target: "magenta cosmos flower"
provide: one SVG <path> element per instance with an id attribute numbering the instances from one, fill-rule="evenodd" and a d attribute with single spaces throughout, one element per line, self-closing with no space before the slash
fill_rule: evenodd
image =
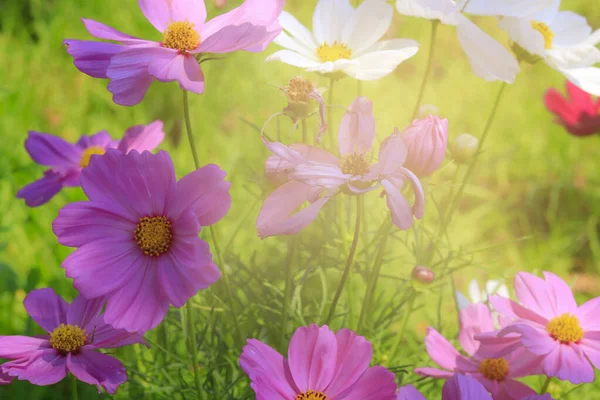
<path id="1" fill-rule="evenodd" d="M 334 334 L 327 326 L 319 327 L 313 324 L 308 327 L 302 327 L 296 330 L 290 341 L 287 359 L 270 347 L 255 339 L 249 339 L 240 358 L 240 365 L 252 381 L 251 386 L 256 392 L 256 400 L 395 400 L 397 387 L 394 381 L 394 374 L 381 366 L 369 367 L 372 356 L 372 345 L 366 339 L 347 329 L 343 329 Z"/>
<path id="2" fill-rule="evenodd" d="M 398 130 L 384 140 L 380 149 L 378 162 L 372 164 L 371 155 L 375 133 L 375 124 L 371 101 L 364 97 L 358 97 L 352 104 L 342 120 L 339 128 L 338 139 L 340 158 L 324 150 L 312 146 L 295 144 L 288 147 L 278 142 L 263 141 L 274 154 L 267 160 L 266 167 L 267 174 L 287 173 L 288 182 L 276 189 L 265 201 L 257 221 L 258 234 L 262 237 L 295 234 L 312 222 L 330 198 L 341 192 L 358 195 L 383 187 L 394 224 L 401 229 L 408 229 L 414 223 L 414 217 L 421 218 L 424 211 L 424 193 L 419 179 L 409 170 L 403 167 L 407 154 L 406 147 Z M 400 191 L 406 181 L 410 183 L 415 194 L 415 201 L 412 207 Z M 311 204 L 300 211 L 291 214 L 308 200 Z"/>
<path id="3" fill-rule="evenodd" d="M 492 400 L 492 398 L 483 386 L 476 380 L 470 376 L 457 373 L 447 380 L 443 387 L 441 400 Z M 400 388 L 398 393 L 397 400 L 427 400 L 417 389 L 410 385 L 407 385 Z"/>
<path id="4" fill-rule="evenodd" d="M 81 381 L 97 386 L 100 394 L 101 388 L 112 394 L 116 392 L 118 387 L 127 380 L 127 373 L 120 361 L 113 357 L 98 351 L 100 349 L 109 349 L 137 343 L 145 343 L 143 336 L 114 328 L 105 322 L 101 313 L 103 303 L 102 299 L 86 300 L 81 294 L 70 304 L 66 302 L 51 289 L 47 288 L 35 290 L 29 293 L 23 303 L 29 315 L 49 334 L 36 337 L 16 336 L 0 336 L 0 357 L 12 360 L 0 365 L 0 371 L 6 376 L 28 381 L 33 384 L 42 386 L 54 384 L 64 379 L 68 371 Z"/>
<path id="5" fill-rule="evenodd" d="M 563 97 L 556 89 L 549 89 L 545 94 L 544 99 L 547 109 L 556 116 L 555 121 L 566 128 L 568 132 L 576 136 L 587 136 L 600 133 L 600 99 L 593 99 L 591 95 L 568 81 L 566 82 L 567 96 Z"/>
<path id="6" fill-rule="evenodd" d="M 213 262 L 208 244 L 198 238 L 201 227 L 217 223 L 227 212 L 232 202 L 229 193 L 230 183 L 224 181 L 225 173 L 216 165 L 207 165 L 176 181 L 174 167 L 168 153 L 161 151 L 156 154 L 131 152 L 127 154 L 110 149 L 101 157 L 95 157 L 82 173 L 82 188 L 91 201 L 71 203 L 62 208 L 52 226 L 60 244 L 79 248 L 63 261 L 67 277 L 74 279 L 74 286 L 83 295 L 91 299 L 106 297 L 105 321 L 117 328 L 140 332 L 154 328 L 163 320 L 170 304 L 179 308 L 201 289 L 205 289 L 219 278 L 220 272 Z"/>
<path id="7" fill-rule="evenodd" d="M 33 160 L 38 164 L 51 167 L 44 172 L 44 177 L 22 188 L 17 194 L 17 198 L 23 198 L 28 206 L 33 207 L 43 205 L 58 193 L 64 187 L 80 186 L 80 177 L 82 169 L 88 166 L 92 156 L 96 154 L 104 154 L 108 148 L 115 148 L 126 153 L 132 150 L 142 151 L 155 149 L 164 140 L 163 122 L 158 120 L 146 125 L 139 125 L 129 128 L 125 133 L 121 141 L 114 141 L 106 131 L 101 131 L 91 136 L 83 135 L 76 144 L 67 142 L 59 137 L 31 130 L 25 143 L 25 148 Z"/>
<path id="8" fill-rule="evenodd" d="M 495 331 L 495 327 L 490 310 L 483 304 L 471 304 L 459 312 L 460 328 L 459 341 L 469 357 L 462 355 L 442 336 L 434 329 L 429 327 L 425 342 L 427 352 L 434 362 L 443 369 L 429 368 L 419 368 L 415 370 L 416 374 L 437 378 L 446 379 L 457 373 L 468 374 L 477 380 L 491 393 L 494 400 L 518 400 L 527 395 L 536 394 L 532 389 L 513 378 L 526 376 L 538 373 L 539 358 L 529 355 L 524 348 L 507 356 L 494 358 L 484 358 L 479 354 L 480 346 L 474 337 L 481 332 Z"/>
<path id="9" fill-rule="evenodd" d="M 439 119 L 441 118 L 431 115 L 421 119 L 415 119 L 409 127 L 403 131 L 402 137 L 407 147 L 407 157 L 404 166 L 421 178 L 429 176 L 439 169 L 444 159 L 446 153 L 448 138 L 448 119 Z"/>
<path id="10" fill-rule="evenodd" d="M 240 50 L 260 53 L 282 31 L 278 19 L 286 0 L 247 0 L 239 7 L 208 21 L 204 0 L 138 0 L 141 11 L 162 36 L 160 41 L 143 40 L 120 32 L 96 21 L 83 19 L 84 24 L 91 35 L 97 38 L 114 41 L 119 44 L 68 39 L 64 41 L 76 67 L 91 77 L 110 79 L 108 89 L 113 95 L 114 103 L 128 106 L 135 105 L 141 101 L 153 81 L 170 82 L 177 81 L 182 89 L 200 94 L 204 92 L 204 77 L 197 58 L 204 53 L 227 53 Z"/>
<path id="11" fill-rule="evenodd" d="M 489 301 L 499 313 L 516 320 L 499 331 L 477 335 L 476 339 L 481 341 L 487 353 L 496 356 L 503 356 L 524 348 L 540 358 L 541 368 L 544 374 L 577 384 L 594 381 L 594 366 L 600 369 L 600 297 L 591 300 L 578 307 L 571 290 L 567 284 L 557 276 L 549 272 L 544 272 L 545 280 L 528 273 L 522 272 L 516 275 L 514 284 L 516 295 L 521 304 L 498 296 L 492 296 Z"/>

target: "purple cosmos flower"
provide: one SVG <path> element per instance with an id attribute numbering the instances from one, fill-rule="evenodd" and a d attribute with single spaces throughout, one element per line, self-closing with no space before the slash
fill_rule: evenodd
<path id="1" fill-rule="evenodd" d="M 225 174 L 217 165 L 207 165 L 177 180 L 171 158 L 167 152 L 160 151 L 156 154 L 133 151 L 127 154 L 109 149 L 103 157 L 93 157 L 90 165 L 82 171 L 82 188 L 91 201 L 71 203 L 62 208 L 52 226 L 60 244 L 77 248 L 62 264 L 68 278 L 74 278 L 74 286 L 82 295 L 92 299 L 106 297 L 105 321 L 117 328 L 140 332 L 154 328 L 163 320 L 170 304 L 179 308 L 201 289 L 207 288 L 219 278 L 220 272 L 213 262 L 208 244 L 198 237 L 201 227 L 213 224 L 225 216 L 231 204 L 230 183 L 224 180 Z"/>
<path id="2" fill-rule="evenodd" d="M 108 148 L 115 148 L 126 153 L 134 149 L 140 151 L 155 149 L 164 139 L 163 122 L 158 120 L 146 125 L 139 125 L 129 128 L 121 141 L 114 141 L 106 131 L 101 131 L 91 136 L 83 135 L 75 145 L 65 141 L 57 136 L 31 131 L 25 143 L 25 148 L 35 162 L 51 168 L 44 172 L 44 177 L 22 188 L 17 194 L 17 198 L 23 198 L 28 206 L 33 207 L 43 205 L 58 193 L 64 187 L 80 186 L 80 173 L 89 163 L 92 156 L 96 154 L 104 154 Z"/>
<path id="3" fill-rule="evenodd" d="M 23 301 L 28 314 L 49 334 L 37 337 L 15 336 L 0 336 L 0 357 L 12 360 L 0 365 L 0 381 L 5 377 L 26 380 L 33 384 L 42 386 L 54 384 L 64 379 L 68 371 L 81 381 L 97 386 L 100 394 L 101 388 L 112 394 L 116 392 L 119 386 L 127 380 L 127 373 L 120 361 L 113 357 L 98 351 L 100 349 L 107 349 L 145 342 L 142 336 L 122 330 L 115 329 L 104 321 L 101 311 L 103 303 L 102 299 L 86 300 L 81 294 L 70 305 L 49 288 L 31 291 Z"/>
<path id="4" fill-rule="evenodd" d="M 204 0 L 138 0 L 141 11 L 162 36 L 160 41 L 143 40 L 123 33 L 93 20 L 82 19 L 84 24 L 91 35 L 97 38 L 119 42 L 118 44 L 68 39 L 64 41 L 76 67 L 91 77 L 111 79 L 107 89 L 112 93 L 115 103 L 130 106 L 140 102 L 153 81 L 170 82 L 177 81 L 182 89 L 201 94 L 204 90 L 204 77 L 196 56 L 201 56 L 204 52 L 221 54 L 241 50 L 260 53 L 282 30 L 277 19 L 282 12 L 285 0 L 247 0 L 239 7 L 208 21 Z"/>
<path id="5" fill-rule="evenodd" d="M 410 385 L 407 385 L 400 388 L 398 393 L 397 396 L 397 400 L 426 400 L 426 399 L 414 386 Z"/>
<path id="6" fill-rule="evenodd" d="M 481 383 L 471 377 L 457 373 L 448 380 L 444 385 L 442 393 L 442 400 L 492 400 L 492 398 Z"/>
<path id="7" fill-rule="evenodd" d="M 343 329 L 334 334 L 327 326 L 319 327 L 313 324 L 308 327 L 299 327 L 292 337 L 289 346 L 287 359 L 267 345 L 255 339 L 249 339 L 240 358 L 240 365 L 252 380 L 251 387 L 255 390 L 257 400 L 352 400 L 356 399 L 367 400 L 395 400 L 397 387 L 394 381 L 394 374 L 381 366 L 369 367 L 372 356 L 372 345 L 366 339 L 347 329 Z"/>

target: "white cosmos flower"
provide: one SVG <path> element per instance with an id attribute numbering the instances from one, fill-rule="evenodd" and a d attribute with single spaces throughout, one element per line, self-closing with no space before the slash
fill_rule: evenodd
<path id="1" fill-rule="evenodd" d="M 284 31 L 273 41 L 286 49 L 277 52 L 268 57 L 266 61 L 280 61 L 306 70 L 323 74 L 346 74 L 358 80 L 373 80 L 381 78 L 392 72 L 400 63 L 416 54 L 418 50 L 418 42 L 406 39 L 380 40 L 390 26 L 393 15 L 393 7 L 384 0 L 365 0 L 355 10 L 348 0 L 320 0 L 315 9 L 312 22 L 313 32 L 310 31 L 287 12 L 281 13 L 279 21 Z"/>
<path id="2" fill-rule="evenodd" d="M 553 0 L 553 4 L 542 11 L 523 18 L 505 18 L 501 20 L 499 26 L 507 32 L 512 40 L 532 55 L 536 55 L 544 59 L 547 64 L 561 73 L 574 84 L 583 90 L 595 95 L 600 95 L 600 69 L 593 66 L 600 61 L 600 51 L 596 46 L 600 41 L 600 30 L 593 32 L 583 16 L 567 11 L 559 11 L 560 5 L 560 0 Z"/>
<path id="3" fill-rule="evenodd" d="M 457 291 L 455 293 L 460 310 L 472 303 L 486 303 L 490 295 L 498 295 L 506 298 L 510 297 L 507 286 L 500 281 L 496 280 L 488 280 L 485 285 L 485 290 L 480 290 L 479 286 L 476 280 L 471 280 L 468 287 L 468 293 L 470 298 L 470 302 L 461 292 Z"/>
<path id="4" fill-rule="evenodd" d="M 474 73 L 485 80 L 492 81 L 498 80 L 512 83 L 519 71 L 519 66 L 515 57 L 499 43 L 478 27 L 463 14 L 463 7 L 465 12 L 476 15 L 522 17 L 538 11 L 550 5 L 553 0 L 461 0 L 457 2 L 450 0 L 397 0 L 396 7 L 401 14 L 434 20 L 438 20 L 447 25 L 456 26 L 458 39 L 468 57 Z"/>

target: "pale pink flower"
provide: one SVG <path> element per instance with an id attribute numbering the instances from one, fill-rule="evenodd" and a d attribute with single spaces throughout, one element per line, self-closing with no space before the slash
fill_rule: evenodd
<path id="1" fill-rule="evenodd" d="M 571 290 L 565 281 L 550 272 L 544 272 L 545 280 L 528 273 L 522 272 L 516 275 L 514 284 L 516 295 L 521 304 L 499 296 L 492 296 L 489 301 L 498 312 L 508 318 L 513 318 L 513 322 L 499 331 L 479 334 L 476 339 L 481 341 L 488 355 L 501 357 L 514 351 L 519 352 L 524 349 L 539 356 L 543 374 L 576 384 L 594 381 L 594 366 L 600 369 L 600 297 L 591 300 L 578 307 Z"/>
<path id="2" fill-rule="evenodd" d="M 340 192 L 358 195 L 383 187 L 394 224 L 401 229 L 408 229 L 414 223 L 414 217 L 421 218 L 424 211 L 424 192 L 418 178 L 409 170 L 403 167 L 407 154 L 406 147 L 398 130 L 384 140 L 379 151 L 379 160 L 375 163 L 371 163 L 371 155 L 375 133 L 375 124 L 371 101 L 364 97 L 358 97 L 352 104 L 342 120 L 338 131 L 339 157 L 319 148 L 306 145 L 295 145 L 287 146 L 281 143 L 264 141 L 266 145 L 274 154 L 267 160 L 266 169 L 268 174 L 274 174 L 286 171 L 289 181 L 277 189 L 266 199 L 257 221 L 258 234 L 262 237 L 295 234 L 312 222 L 329 199 Z M 410 184 L 415 194 L 415 201 L 412 207 L 400 191 L 406 181 Z M 293 214 L 294 210 L 302 206 L 305 202 L 311 202 L 309 206 Z"/>
<path id="3" fill-rule="evenodd" d="M 429 176 L 440 167 L 444 159 L 447 147 L 448 137 L 448 119 L 439 119 L 441 118 L 431 115 L 421 119 L 415 119 L 410 126 L 402 132 L 402 137 L 407 147 L 408 152 L 405 167 L 409 169 L 416 174 L 420 178 Z"/>

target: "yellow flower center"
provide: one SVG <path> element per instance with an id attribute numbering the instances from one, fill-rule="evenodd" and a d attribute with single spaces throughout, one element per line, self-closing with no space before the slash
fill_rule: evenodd
<path id="1" fill-rule="evenodd" d="M 325 394 L 321 392 L 316 392 L 312 390 L 311 390 L 304 392 L 296 396 L 295 400 L 328 400 L 328 396 Z"/>
<path id="2" fill-rule="evenodd" d="M 141 218 L 135 229 L 134 234 L 136 242 L 145 254 L 154 257 L 156 257 L 164 253 L 169 250 L 172 240 L 172 226 L 170 221 L 164 216 L 156 216 L 154 217 L 145 217 Z"/>
<path id="3" fill-rule="evenodd" d="M 509 365 L 507 361 L 503 358 L 491 358 L 482 360 L 478 368 L 480 373 L 486 378 L 492 380 L 499 381 L 503 381 L 509 373 Z"/>
<path id="4" fill-rule="evenodd" d="M 101 155 L 105 154 L 106 150 L 105 148 L 98 146 L 90 146 L 84 150 L 83 154 L 80 161 L 80 165 L 83 169 L 84 168 L 88 166 L 90 162 L 91 156 L 96 154 Z"/>
<path id="5" fill-rule="evenodd" d="M 366 154 L 360 154 L 354 153 L 347 156 L 343 159 L 341 169 L 344 174 L 349 174 L 355 176 L 362 176 L 369 172 L 370 168 L 370 164 L 366 157 Z"/>
<path id="6" fill-rule="evenodd" d="M 314 84 L 310 81 L 300 76 L 296 76 L 290 80 L 288 85 L 280 89 L 287 95 L 289 101 L 293 103 L 304 103 L 308 102 L 309 98 L 309 94 L 315 90 Z"/>
<path id="7" fill-rule="evenodd" d="M 584 332 L 577 317 L 570 314 L 566 313 L 558 317 L 551 319 L 546 327 L 546 329 L 552 338 L 559 341 L 564 344 L 575 343 L 581 340 L 584 336 Z"/>
<path id="8" fill-rule="evenodd" d="M 327 42 L 317 48 L 317 54 L 322 62 L 335 61 L 341 59 L 350 59 L 353 51 L 344 44 L 334 41 L 332 45 L 327 44 Z"/>
<path id="9" fill-rule="evenodd" d="M 535 21 L 531 21 L 531 26 L 536 30 L 541 33 L 544 39 L 545 45 L 545 49 L 552 49 L 553 45 L 553 40 L 555 36 L 555 35 L 547 24 L 542 22 Z"/>
<path id="10" fill-rule="evenodd" d="M 197 48 L 200 43 L 200 36 L 193 23 L 186 20 L 171 23 L 163 33 L 163 39 L 162 43 L 164 47 L 178 50 L 181 53 L 185 53 L 194 49 Z"/>
<path id="11" fill-rule="evenodd" d="M 49 342 L 51 347 L 63 353 L 71 353 L 76 352 L 85 345 L 88 337 L 85 331 L 76 325 L 65 324 L 61 324 L 50 333 L 50 338 Z"/>

